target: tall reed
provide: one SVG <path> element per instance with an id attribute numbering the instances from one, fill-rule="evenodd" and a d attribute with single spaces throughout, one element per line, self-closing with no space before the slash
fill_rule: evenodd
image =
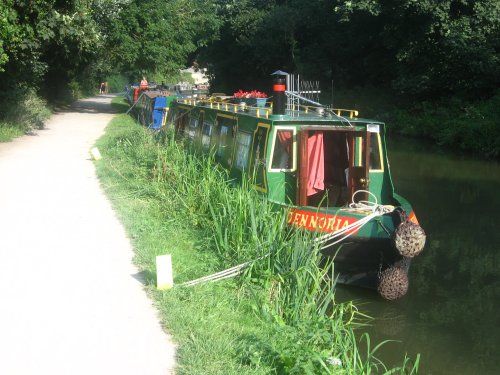
<path id="1" fill-rule="evenodd" d="M 309 317 L 313 314 L 324 315 L 333 304 L 335 283 L 329 267 L 320 267 L 321 255 L 316 247 L 312 245 L 312 235 L 304 232 L 293 230 L 286 224 L 286 210 L 265 199 L 254 189 L 249 181 L 244 178 L 241 187 L 231 187 L 227 173 L 216 164 L 213 157 L 205 157 L 201 158 L 186 152 L 186 145 L 178 141 L 170 134 L 159 143 L 145 132 L 140 141 L 143 145 L 134 150 L 129 147 L 129 142 L 119 141 L 127 153 L 150 171 L 136 174 L 135 179 L 149 178 L 152 191 L 164 201 L 175 202 L 174 207 L 182 211 L 192 224 L 200 227 L 210 234 L 216 251 L 222 265 L 228 267 L 244 262 L 253 261 L 252 265 L 245 275 L 245 279 L 266 291 L 268 298 L 263 302 L 276 319 L 288 323 Z"/>

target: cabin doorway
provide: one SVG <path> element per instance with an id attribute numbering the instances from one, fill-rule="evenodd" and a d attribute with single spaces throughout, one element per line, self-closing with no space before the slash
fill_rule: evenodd
<path id="1" fill-rule="evenodd" d="M 369 149 L 369 139 L 366 132 L 353 131 L 342 129 L 311 128 L 302 129 L 299 133 L 299 150 L 297 204 L 303 206 L 339 207 L 349 204 L 355 191 L 368 189 L 368 181 L 369 153 L 365 151 Z M 366 193 L 356 194 L 356 200 L 368 198 Z"/>

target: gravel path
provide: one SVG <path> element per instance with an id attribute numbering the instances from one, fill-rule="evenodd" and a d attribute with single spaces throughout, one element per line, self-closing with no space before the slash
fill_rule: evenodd
<path id="1" fill-rule="evenodd" d="M 162 331 L 155 311 L 145 293 L 136 269 L 132 264 L 132 248 L 123 229 L 99 185 L 88 151 L 112 117 L 110 104 L 111 96 L 100 96 L 80 101 L 69 110 L 56 114 L 49 120 L 46 130 L 39 131 L 37 136 L 24 136 L 10 143 L 0 144 L 0 375 L 56 375 L 162 375 L 173 374 L 175 349 L 169 337 Z"/>

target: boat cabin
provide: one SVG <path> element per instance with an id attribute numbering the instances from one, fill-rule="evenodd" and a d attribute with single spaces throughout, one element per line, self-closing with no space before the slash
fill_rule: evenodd
<path id="1" fill-rule="evenodd" d="M 332 207 L 346 206 L 356 191 L 367 190 L 376 196 L 379 203 L 392 204 L 393 189 L 385 154 L 384 123 L 354 117 L 357 112 L 353 110 L 336 110 L 325 115 L 323 108 L 308 106 L 286 110 L 284 114 L 273 114 L 271 107 L 251 107 L 241 104 L 207 100 L 178 99 L 172 105 L 166 125 L 174 128 L 176 133 L 186 139 L 196 151 L 206 153 L 213 151 L 218 162 L 228 170 L 233 179 L 240 180 L 246 173 L 256 189 L 276 203 L 295 206 Z M 368 200 L 366 193 L 361 192 L 358 198 Z"/>

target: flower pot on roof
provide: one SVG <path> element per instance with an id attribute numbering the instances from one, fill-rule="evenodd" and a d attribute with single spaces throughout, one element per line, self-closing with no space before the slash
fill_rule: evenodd
<path id="1" fill-rule="evenodd" d="M 240 103 L 244 103 L 249 106 L 253 106 L 264 107 L 267 101 L 267 94 L 259 91 L 255 90 L 247 92 L 240 90 L 234 93 L 233 96 L 236 102 Z"/>

